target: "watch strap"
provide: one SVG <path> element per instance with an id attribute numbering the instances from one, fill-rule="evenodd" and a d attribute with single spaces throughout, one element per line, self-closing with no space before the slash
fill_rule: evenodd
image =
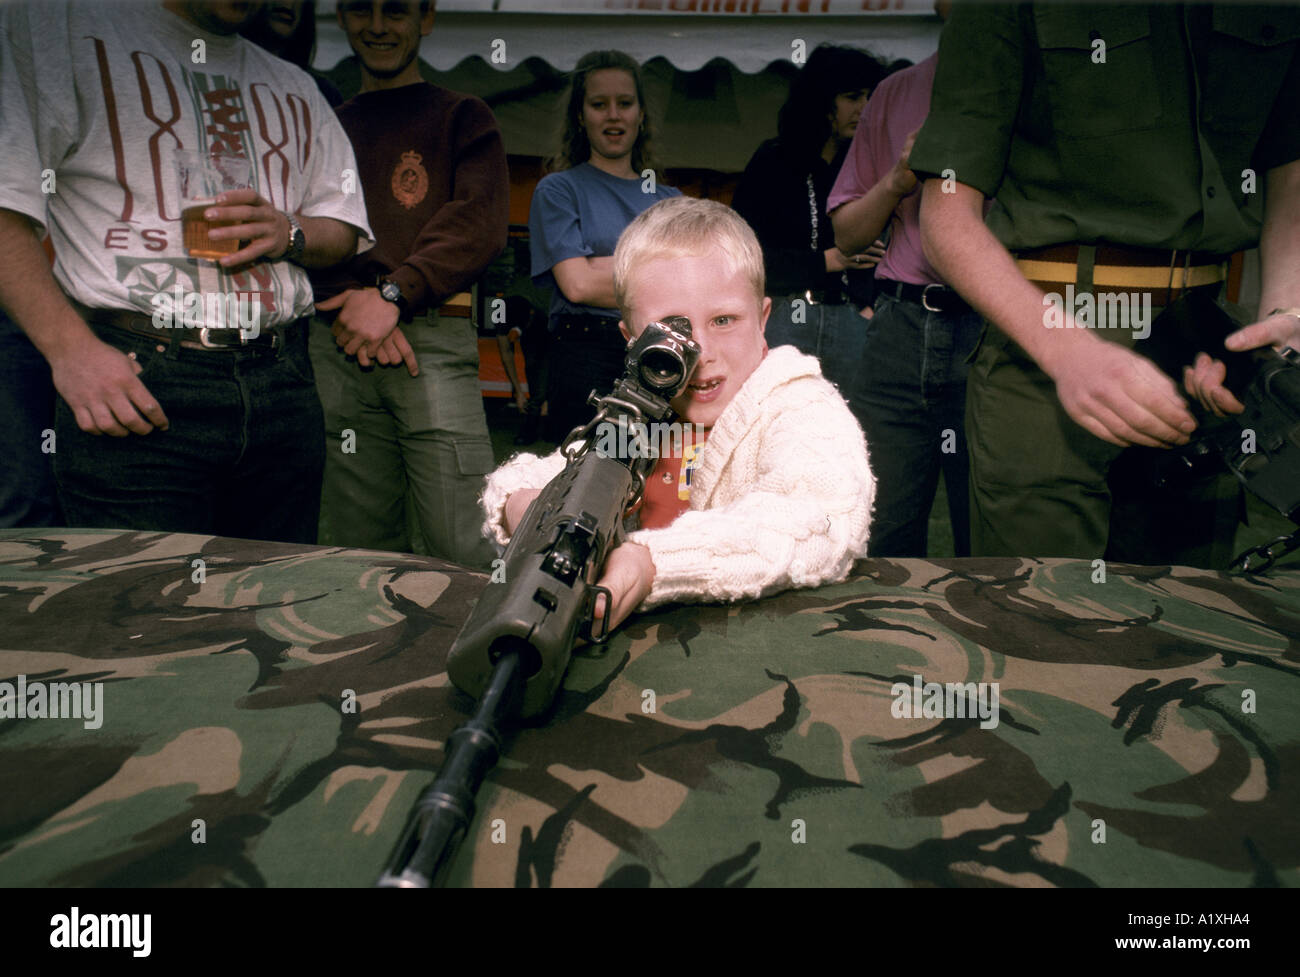
<path id="1" fill-rule="evenodd" d="M 284 212 L 289 225 L 289 242 L 285 252 L 280 259 L 298 264 L 305 251 L 305 233 L 301 225 L 293 214 Z"/>

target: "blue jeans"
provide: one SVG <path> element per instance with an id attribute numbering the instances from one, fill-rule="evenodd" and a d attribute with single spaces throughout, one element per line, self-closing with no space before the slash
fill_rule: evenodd
<path id="1" fill-rule="evenodd" d="M 54 428 L 55 393 L 48 363 L 16 324 L 0 311 L 0 425 L 0 528 L 63 525 L 58 506 L 50 450 L 58 444 L 45 434 Z"/>
<path id="2" fill-rule="evenodd" d="M 866 432 L 871 468 L 877 479 L 877 492 L 867 551 L 870 557 L 926 557 L 929 518 L 941 470 L 944 476 L 956 556 L 970 555 L 969 463 L 964 421 L 968 361 L 977 344 L 983 323 L 975 312 L 958 315 L 929 312 L 919 304 L 880 294 L 869 326 L 850 406 Z"/>
<path id="3" fill-rule="evenodd" d="M 54 468 L 68 525 L 208 534 L 297 543 L 315 543 L 324 453 L 322 414 L 307 353 L 305 328 L 300 324 L 289 330 L 287 343 L 278 351 L 251 350 L 221 351 L 194 350 L 113 329 L 96 327 L 97 334 L 116 349 L 135 353 L 142 370 L 139 378 L 161 404 L 170 424 L 169 429 L 119 438 L 83 433 L 62 397 L 56 403 Z"/>
<path id="4" fill-rule="evenodd" d="M 792 345 L 804 353 L 819 358 L 824 376 L 834 384 L 846 398 L 853 387 L 868 324 L 858 313 L 858 309 L 849 302 L 839 304 L 809 303 L 802 294 L 772 297 L 772 307 L 765 331 L 767 346 Z M 796 312 L 804 321 L 794 322 Z"/>

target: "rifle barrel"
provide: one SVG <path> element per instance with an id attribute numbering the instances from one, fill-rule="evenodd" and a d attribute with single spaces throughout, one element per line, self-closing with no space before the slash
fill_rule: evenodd
<path id="1" fill-rule="evenodd" d="M 377 882 L 376 887 L 425 888 L 435 884 L 453 859 L 473 817 L 475 795 L 488 772 L 494 767 L 502 752 L 502 727 L 512 726 L 520 714 L 524 684 L 523 663 L 519 650 L 509 649 L 500 655 L 473 717 L 459 727 L 448 738 L 444 762 L 436 779 L 419 799 L 388 868 Z"/>

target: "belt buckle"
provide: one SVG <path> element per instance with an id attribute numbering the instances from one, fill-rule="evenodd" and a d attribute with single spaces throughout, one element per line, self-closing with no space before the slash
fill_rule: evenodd
<path id="1" fill-rule="evenodd" d="M 933 283 L 922 287 L 921 304 L 928 311 L 935 313 L 943 313 L 944 309 L 931 304 L 929 296 L 931 289 L 944 289 L 943 285 Z"/>
<path id="2" fill-rule="evenodd" d="M 206 349 L 223 350 L 230 349 L 233 344 L 217 343 L 211 341 L 210 336 L 213 327 L 204 326 L 199 329 L 199 344 Z M 275 351 L 280 348 L 282 338 L 280 328 L 272 328 L 269 333 L 271 340 L 270 350 Z M 253 341 L 241 328 L 239 334 L 239 347 L 246 347 Z"/>
<path id="3" fill-rule="evenodd" d="M 199 342 L 201 346 L 208 349 L 221 350 L 229 349 L 234 344 L 220 343 L 212 342 L 210 337 L 214 328 L 222 328 L 224 332 L 224 327 L 212 327 L 204 326 L 199 329 Z M 239 346 L 246 346 L 249 341 L 244 333 L 241 329 L 239 332 Z"/>

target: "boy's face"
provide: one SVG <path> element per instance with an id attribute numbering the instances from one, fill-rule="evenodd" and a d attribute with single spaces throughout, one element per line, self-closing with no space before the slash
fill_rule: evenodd
<path id="1" fill-rule="evenodd" d="M 640 333 L 646 324 L 675 315 L 685 316 L 691 321 L 694 339 L 703 351 L 687 389 L 671 402 L 673 407 L 685 421 L 711 427 L 761 361 L 767 348 L 763 332 L 772 302 L 767 297 L 760 300 L 744 276 L 732 271 L 723 255 L 716 253 L 710 255 L 651 259 L 636 269 L 629 282 L 628 299 L 630 322 L 619 323 L 626 339 Z"/>

